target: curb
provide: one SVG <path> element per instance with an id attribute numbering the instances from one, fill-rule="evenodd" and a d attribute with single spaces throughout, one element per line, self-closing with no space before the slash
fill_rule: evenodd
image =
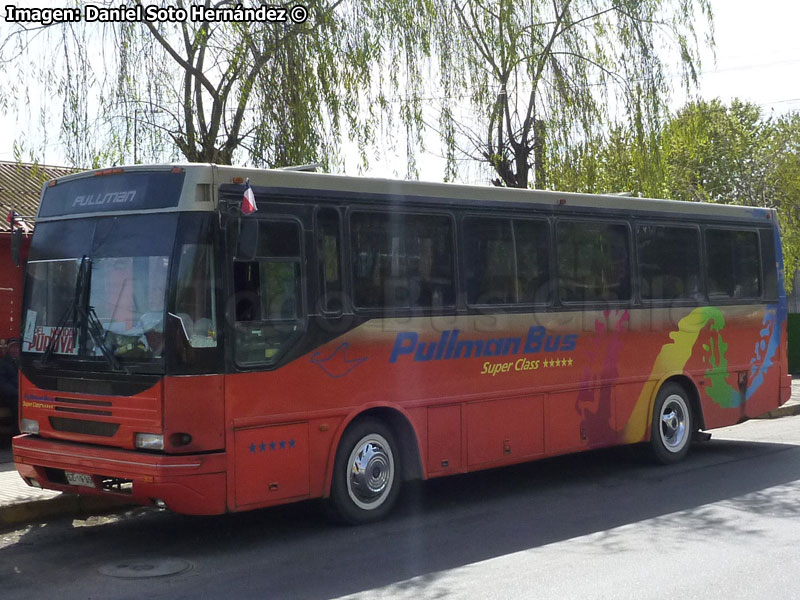
<path id="1" fill-rule="evenodd" d="M 759 419 L 772 419 L 800 415 L 800 403 L 793 403 L 784 405 L 776 409 L 770 411 L 756 418 Z"/>
<path id="2" fill-rule="evenodd" d="M 123 499 L 83 496 L 62 493 L 61 495 L 47 499 L 35 499 L 3 506 L 0 506 L 0 531 L 16 526 L 44 520 L 48 518 L 65 517 L 63 516 L 80 517 L 107 513 L 131 506 L 131 504 Z"/>

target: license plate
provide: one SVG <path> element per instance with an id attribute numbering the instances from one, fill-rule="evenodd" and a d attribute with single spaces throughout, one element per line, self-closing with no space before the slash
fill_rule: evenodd
<path id="1" fill-rule="evenodd" d="M 95 488 L 95 485 L 91 475 L 65 471 L 65 476 L 68 483 L 72 485 Z"/>

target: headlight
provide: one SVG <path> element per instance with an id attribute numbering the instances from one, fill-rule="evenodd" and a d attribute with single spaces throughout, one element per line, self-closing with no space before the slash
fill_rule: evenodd
<path id="1" fill-rule="evenodd" d="M 22 433 L 35 434 L 39 434 L 40 429 L 39 427 L 39 423 L 37 420 L 24 418 L 20 422 L 20 430 Z"/>
<path id="2" fill-rule="evenodd" d="M 136 448 L 152 450 L 164 450 L 164 437 L 160 434 L 138 433 L 135 436 L 135 446 Z"/>

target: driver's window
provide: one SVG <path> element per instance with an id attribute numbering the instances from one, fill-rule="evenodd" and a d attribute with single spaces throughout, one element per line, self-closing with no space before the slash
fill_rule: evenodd
<path id="1" fill-rule="evenodd" d="M 235 339 L 235 359 L 238 365 L 274 364 L 301 332 L 302 316 L 300 230 L 298 223 L 287 221 L 264 221 L 253 219 L 243 219 L 240 225 L 236 255 L 233 264 Z"/>

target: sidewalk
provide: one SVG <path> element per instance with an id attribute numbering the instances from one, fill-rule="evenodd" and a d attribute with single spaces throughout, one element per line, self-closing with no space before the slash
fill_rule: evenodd
<path id="1" fill-rule="evenodd" d="M 72 515 L 79 516 L 106 512 L 123 505 L 116 499 L 73 495 L 49 490 L 44 490 L 28 486 L 15 469 L 11 448 L 2 448 L 0 452 L 0 532 L 14 525 L 40 521 L 50 518 Z"/>
<path id="2" fill-rule="evenodd" d="M 794 375 L 792 379 L 792 393 L 790 399 L 785 403 L 776 409 L 769 412 L 757 418 L 763 419 L 780 418 L 780 417 L 800 415 L 800 376 Z"/>
<path id="3" fill-rule="evenodd" d="M 0 531 L 19 524 L 41 521 L 50 518 L 72 515 L 76 517 L 105 512 L 127 505 L 115 498 L 107 498 L 75 495 L 40 489 L 28 486 L 19 475 L 14 466 L 11 448 L 0 449 Z M 794 377 L 792 384 L 792 397 L 783 405 L 759 418 L 778 418 L 788 416 L 800 415 L 800 377 Z"/>

